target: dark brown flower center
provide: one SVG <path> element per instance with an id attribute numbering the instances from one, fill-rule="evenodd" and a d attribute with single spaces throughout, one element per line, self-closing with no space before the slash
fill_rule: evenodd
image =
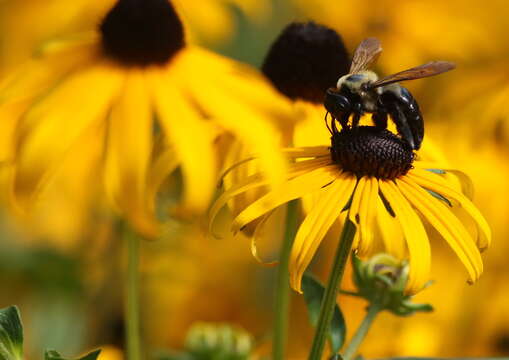
<path id="1" fill-rule="evenodd" d="M 182 24 L 174 8 L 168 0 L 119 0 L 105 17 L 100 26 L 100 31 L 102 35 L 102 45 L 107 55 L 126 65 L 144 66 L 167 63 L 184 45 L 184 32 Z"/>
<path id="2" fill-rule="evenodd" d="M 301 99 L 322 104 L 324 99 L 326 90 L 337 82 L 338 78 L 347 73 L 350 65 L 349 55 L 341 38 L 335 31 L 329 28 L 312 22 L 306 23 L 293 23 L 287 26 L 273 44 L 267 55 L 262 68 L 263 72 L 280 92 L 292 100 Z"/>
<path id="3" fill-rule="evenodd" d="M 331 139 L 331 155 L 333 160 L 340 165 L 343 170 L 354 174 L 359 177 L 366 176 L 371 176 L 381 179 L 394 179 L 406 174 L 412 167 L 414 157 L 414 153 L 408 144 L 391 132 L 385 129 L 381 129 L 371 126 L 361 126 L 350 129 L 345 129 L 333 135 Z"/>

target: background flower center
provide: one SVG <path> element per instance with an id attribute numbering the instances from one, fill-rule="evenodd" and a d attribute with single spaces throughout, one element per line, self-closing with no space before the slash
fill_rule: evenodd
<path id="1" fill-rule="evenodd" d="M 182 24 L 174 8 L 168 0 L 120 0 L 105 17 L 100 27 L 102 38 L 103 48 L 108 55 L 127 65 L 138 65 L 143 66 L 155 64 L 163 64 L 170 60 L 173 55 L 184 46 L 184 32 Z"/>

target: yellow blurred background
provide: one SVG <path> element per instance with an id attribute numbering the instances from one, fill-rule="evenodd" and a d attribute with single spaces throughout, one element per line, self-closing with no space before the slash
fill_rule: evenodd
<path id="1" fill-rule="evenodd" d="M 414 0 L 344 1 L 312 0 L 178 0 L 176 4 L 188 26 L 190 41 L 259 67 L 273 39 L 289 22 L 313 20 L 332 27 L 341 34 L 350 51 L 365 37 L 377 36 L 385 47 L 376 70 L 383 75 L 434 60 L 455 61 L 458 69 L 446 76 L 406 84 L 421 106 L 425 118 L 427 135 L 442 151 L 452 167 L 461 169 L 471 176 L 475 187 L 474 201 L 491 224 L 494 234 L 493 247 L 484 255 L 485 270 L 481 280 L 473 286 L 467 286 L 461 266 L 449 250 L 438 241 L 433 244 L 433 285 L 417 296 L 417 302 L 430 302 L 436 310 L 431 314 L 418 314 L 410 318 L 399 318 L 387 313 L 381 315 L 362 348 L 364 357 L 409 356 L 509 356 L 509 263 L 505 258 L 509 251 L 509 164 L 506 159 L 509 154 L 509 47 L 506 37 L 508 29 L 506 1 Z M 108 346 L 103 358 L 119 359 L 123 345 L 122 286 L 125 248 L 119 238 L 118 221 L 99 206 L 85 213 L 62 194 L 56 194 L 42 209 L 39 217 L 20 223 L 1 210 L 0 275 L 1 280 L 0 308 L 13 303 L 20 305 L 25 325 L 27 358 L 41 355 L 44 347 L 58 348 L 63 354 L 77 354 L 93 347 Z M 169 222 L 161 239 L 143 244 L 142 312 L 144 341 L 149 349 L 180 348 L 190 325 L 198 321 L 229 322 L 240 325 L 255 336 L 258 355 L 270 353 L 270 335 L 276 269 L 260 267 L 251 256 L 248 239 L 240 236 L 216 239 L 206 235 L 203 220 L 190 223 Z M 0 0 L 0 75 L 6 76 L 12 67 L 28 59 L 46 40 L 95 27 L 113 1 L 61 0 Z M 308 323 L 302 296 L 293 293 L 289 347 L 289 359 L 305 359 L 313 332 Z M 341 302 L 351 334 L 363 315 L 366 304 L 354 298 L 342 297 Z M 325 279 L 337 237 L 331 233 L 313 265 L 313 271 Z M 281 233 L 274 233 L 260 246 L 264 257 L 276 258 Z M 318 130 L 315 136 L 326 144 L 328 139 Z M 323 119 L 319 116 L 316 121 L 321 128 Z"/>

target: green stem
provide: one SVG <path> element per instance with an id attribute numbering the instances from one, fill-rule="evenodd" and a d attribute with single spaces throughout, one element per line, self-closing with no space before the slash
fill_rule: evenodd
<path id="1" fill-rule="evenodd" d="M 344 290 L 340 289 L 339 291 L 339 295 L 340 294 L 351 296 L 358 297 L 362 297 L 362 295 L 358 293 L 346 290 Z"/>
<path id="2" fill-rule="evenodd" d="M 356 354 L 360 345 L 366 336 L 377 314 L 381 311 L 381 307 L 376 303 L 372 303 L 369 307 L 366 315 L 344 352 L 343 357 L 344 360 L 351 360 Z"/>
<path id="3" fill-rule="evenodd" d="M 126 332 L 127 356 L 127 360 L 141 360 L 140 329 L 140 298 L 140 287 L 139 258 L 140 240 L 128 227 L 125 231 L 125 237 L 127 242 L 128 258 L 126 282 L 126 303 L 125 310 Z"/>
<path id="4" fill-rule="evenodd" d="M 277 279 L 277 284 L 275 304 L 275 316 L 273 346 L 273 360 L 283 360 L 285 357 L 285 351 L 287 339 L 289 313 L 290 307 L 289 266 L 289 260 L 291 251 L 297 228 L 298 214 L 298 200 L 293 200 L 288 205 L 286 219 L 286 228 L 283 243 L 281 248 Z"/>
<path id="5" fill-rule="evenodd" d="M 332 269 L 321 306 L 319 318 L 311 350 L 309 356 L 309 360 L 319 360 L 321 359 L 325 344 L 328 335 L 340 285 L 349 256 L 351 251 L 356 229 L 355 225 L 347 218 L 344 225 L 340 238 Z"/>

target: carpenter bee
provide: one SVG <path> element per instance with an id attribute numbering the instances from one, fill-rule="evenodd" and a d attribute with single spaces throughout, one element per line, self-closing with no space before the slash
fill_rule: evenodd
<path id="1" fill-rule="evenodd" d="M 358 127 L 361 116 L 366 113 L 371 113 L 375 126 L 383 129 L 387 128 L 388 115 L 395 124 L 399 135 L 415 150 L 420 148 L 424 134 L 424 127 L 422 114 L 416 101 L 407 89 L 399 85 L 397 82 L 433 76 L 454 69 L 455 64 L 445 61 L 434 61 L 379 79 L 375 73 L 366 69 L 376 61 L 382 50 L 379 40 L 375 38 L 366 38 L 356 49 L 349 72 L 338 80 L 336 88 L 329 88 L 326 93 L 324 104 L 327 111 L 326 122 L 331 134 L 337 133 L 336 120 L 343 128 Z M 332 118 L 330 127 L 327 121 L 327 116 L 330 112 Z M 351 125 L 349 125 L 350 116 L 352 116 Z"/>

